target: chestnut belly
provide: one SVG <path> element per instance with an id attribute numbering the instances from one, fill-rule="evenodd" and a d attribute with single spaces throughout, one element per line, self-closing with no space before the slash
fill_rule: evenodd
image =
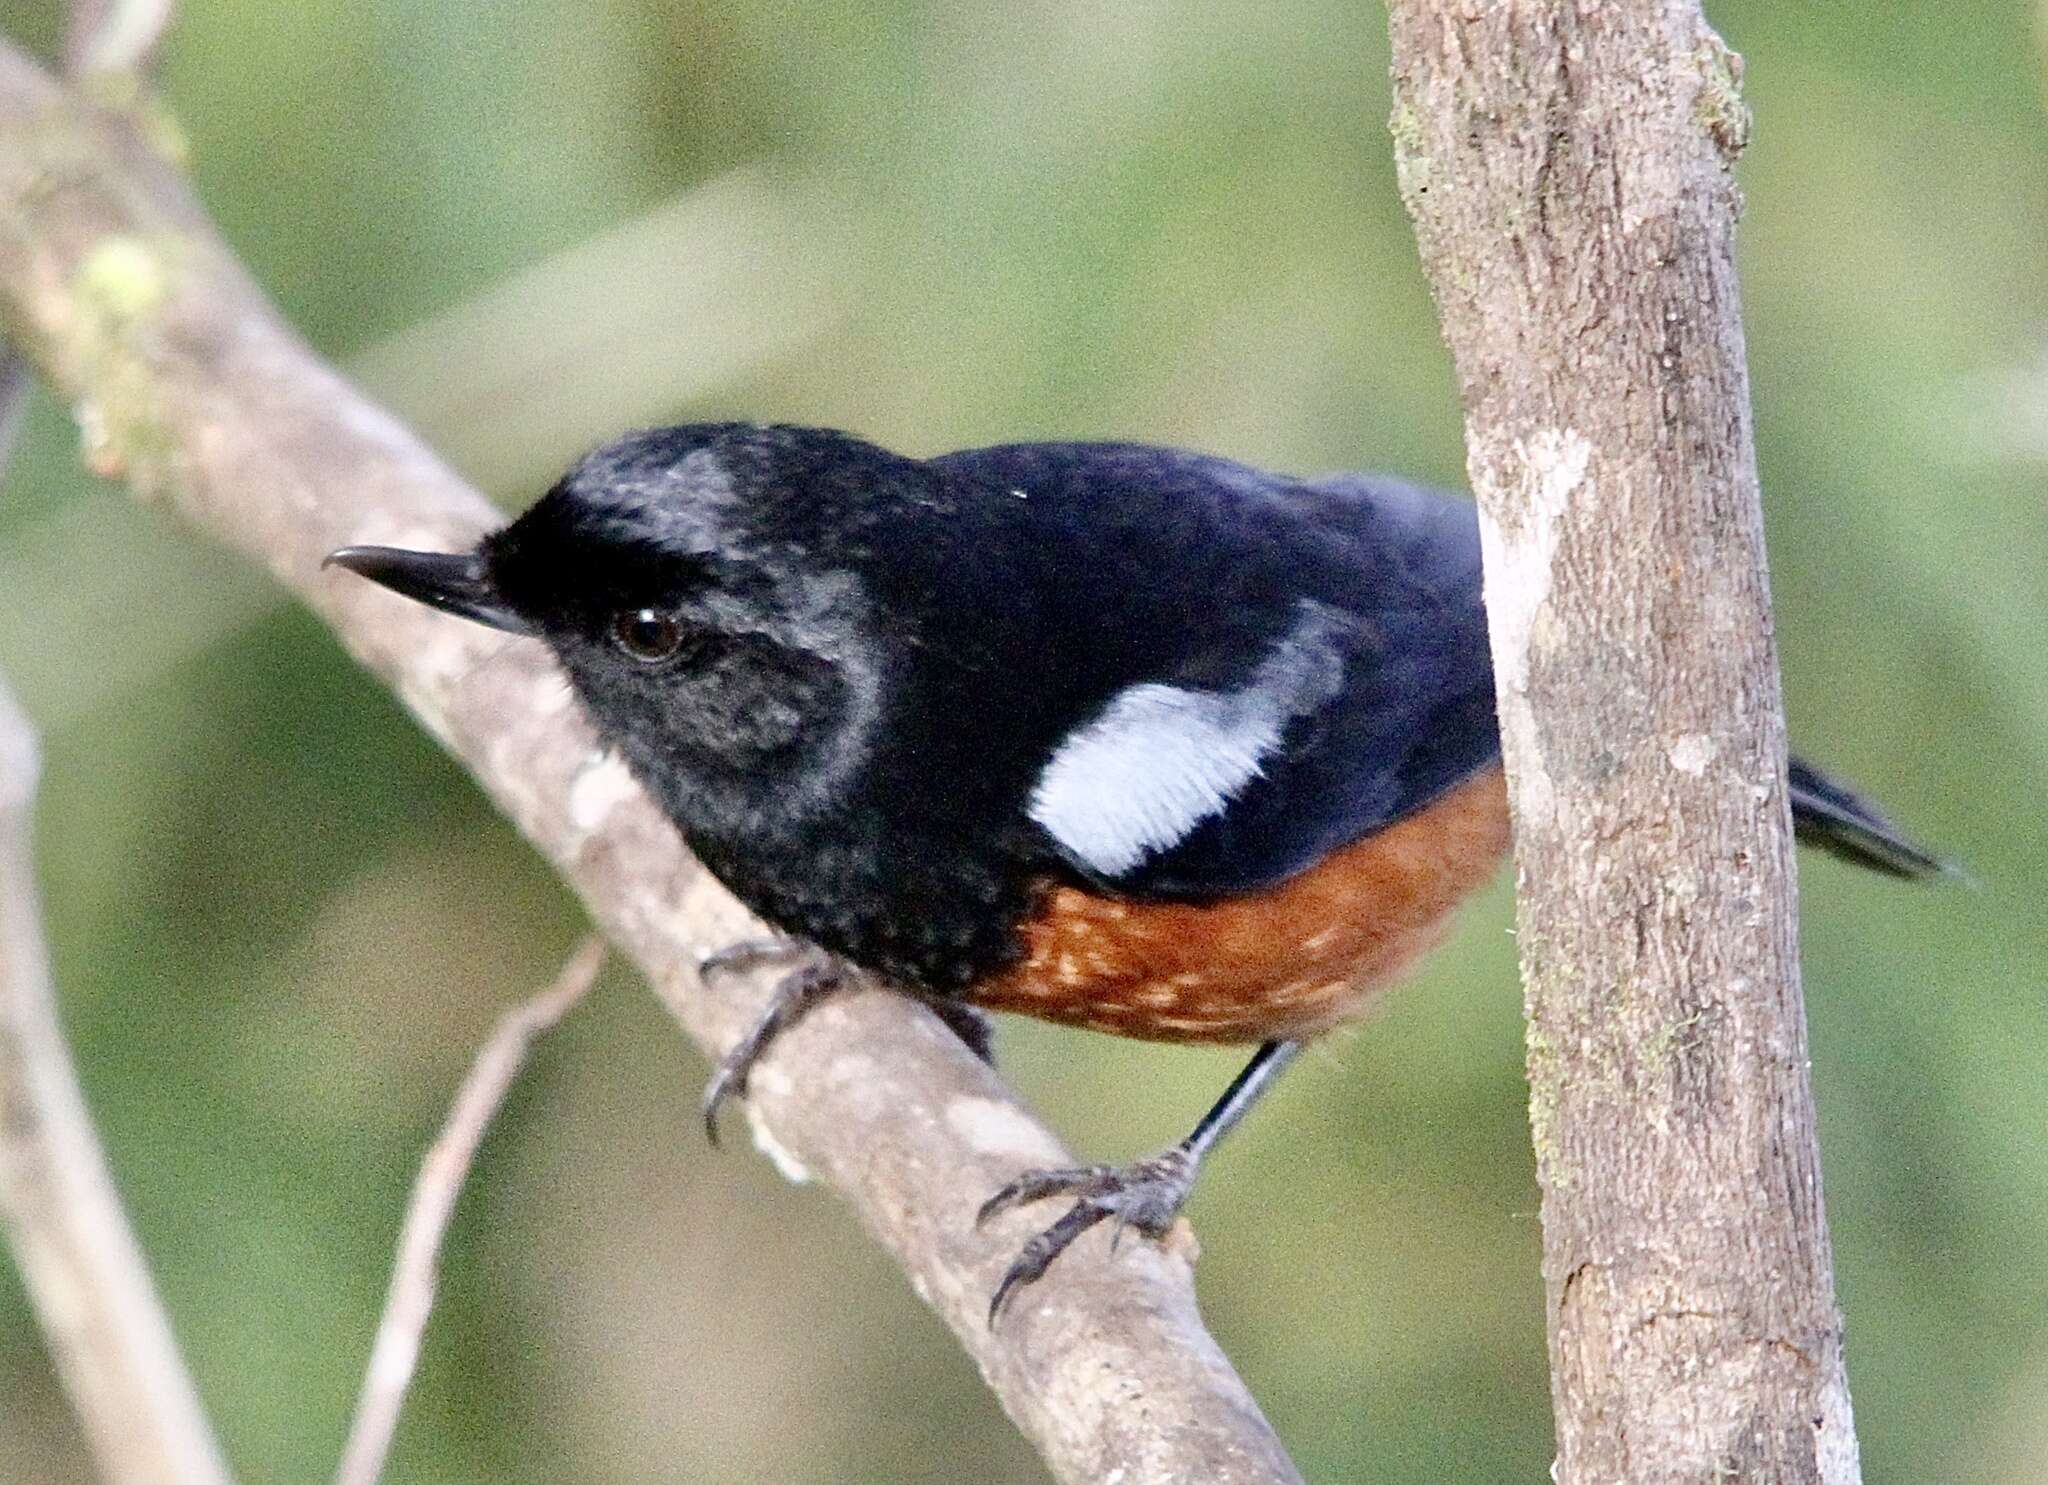
<path id="1" fill-rule="evenodd" d="M 1490 878 L 1510 843 L 1504 777 L 1497 765 L 1467 780 L 1416 813 L 1264 891 L 1205 904 L 1130 902 L 1063 885 L 1049 892 L 1038 914 L 1024 925 L 1025 958 L 968 991 L 968 999 L 981 1006 L 1141 1039 L 1180 1042 L 1239 1043 L 1310 1037 L 1360 1015 L 1380 989 L 1441 938 L 1459 901 Z"/>

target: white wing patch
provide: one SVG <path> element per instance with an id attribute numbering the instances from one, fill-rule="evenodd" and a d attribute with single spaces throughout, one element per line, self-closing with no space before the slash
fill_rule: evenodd
<path id="1" fill-rule="evenodd" d="M 1099 715 L 1069 735 L 1043 770 L 1030 798 L 1029 813 L 1072 857 L 1106 878 L 1122 875 L 1183 838 L 1201 821 L 1219 814 L 1251 781 L 1263 775 L 1265 762 L 1279 747 L 1286 723 L 1334 698 L 1342 683 L 1342 658 L 1332 635 L 1351 621 L 1323 605 L 1303 602 L 1299 622 L 1268 654 L 1243 686 L 1229 691 L 1210 691 L 1153 683 L 1135 685 L 1116 695 Z"/>
<path id="2" fill-rule="evenodd" d="M 1076 858 L 1104 876 L 1117 876 L 1139 865 L 1151 852 L 1179 840 L 1198 822 L 1221 811 L 1232 797 L 1262 772 L 1262 760 L 1279 744 L 1279 719 L 1253 699 L 1146 683 L 1121 692 L 1100 716 L 1068 737 L 1042 774 L 1032 794 L 1029 815 Z"/>

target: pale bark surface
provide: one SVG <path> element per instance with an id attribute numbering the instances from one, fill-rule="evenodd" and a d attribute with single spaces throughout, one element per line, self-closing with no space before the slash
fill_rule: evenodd
<path id="1" fill-rule="evenodd" d="M 1792 841 L 1732 237 L 1739 201 L 1730 170 L 1747 128 L 1735 59 L 1689 0 L 1627 5 L 1399 0 L 1391 6 L 1397 164 L 1466 400 L 1469 470 L 1480 502 L 1499 702 L 1516 829 L 1532 1123 L 1540 1176 L 1559 1479 L 1571 1485 L 1856 1481 L 1858 1468 L 1824 1217 L 1797 961 Z"/>
<path id="2" fill-rule="evenodd" d="M 0 1224 L 101 1477 L 111 1485 L 226 1485 L 229 1478 L 124 1214 L 96 1138 L 63 1034 L 33 874 L 31 820 L 38 770 L 36 740 L 4 686 L 0 684 Z"/>
<path id="3" fill-rule="evenodd" d="M 220 243 L 178 173 L 154 147 L 169 136 L 143 111 L 107 113 L 63 92 L 20 54 L 0 43 L 0 325 L 77 411 L 91 463 L 260 563 L 321 615 L 453 751 L 579 893 L 605 934 L 639 964 L 693 1038 L 714 1055 L 760 1010 L 763 985 L 700 988 L 693 967 L 702 951 L 759 929 L 701 869 L 619 765 L 600 756 L 543 649 L 434 614 L 318 564 L 345 541 L 454 549 L 501 518 L 415 439 L 327 368 L 290 332 Z M 1269 1482 L 1299 1478 L 1247 1392 L 1199 1321 L 1185 1245 L 1083 1243 L 991 1329 L 984 1318 L 992 1287 L 1042 1214 L 1026 1213 L 974 1230 L 978 1202 L 1025 1166 L 1067 1164 L 1061 1147 L 937 1021 L 899 997 L 871 993 L 834 1000 L 789 1031 L 754 1074 L 748 1111 L 759 1140 L 788 1172 L 813 1174 L 847 1199 L 957 1336 L 1012 1416 L 1063 1480 Z"/>

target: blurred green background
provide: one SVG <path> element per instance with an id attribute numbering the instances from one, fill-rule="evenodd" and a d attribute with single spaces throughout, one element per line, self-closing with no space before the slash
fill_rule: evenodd
<path id="1" fill-rule="evenodd" d="M 586 445 L 636 422 L 734 415 L 845 425 L 912 453 L 1017 437 L 1122 435 L 1188 444 L 1294 470 L 1373 465 L 1459 482 L 1460 412 L 1389 165 L 1383 13 L 1327 0 L 704 3 L 187 0 L 165 56 L 164 86 L 222 228 L 307 337 L 373 386 L 511 509 Z M 1967 863 L 1980 886 L 1915 891 L 1805 859 L 1807 985 L 1838 1271 L 1868 1481 L 2032 1485 L 2048 1475 L 2048 710 L 2047 126 L 2033 16 L 2023 5 L 1797 6 L 1742 0 L 1713 14 L 1746 61 L 1756 137 L 1741 167 L 1748 322 L 1787 694 L 1801 747 L 1876 791 L 1910 827 Z M 66 410 L 43 399 L 0 495 L 0 665 L 46 732 L 41 857 L 66 1012 L 115 1168 L 226 1447 L 247 1480 L 317 1480 L 330 1472 L 365 1357 L 405 1188 L 469 1055 L 498 1010 L 550 978 L 580 930 L 576 907 L 453 766 L 268 583 L 81 472 Z M 1043 1478 L 952 1342 L 830 1196 L 786 1185 L 756 1156 L 707 1152 L 692 1115 L 704 1068 L 629 974 L 618 970 L 541 1053 L 489 1143 L 462 1211 L 393 1480 L 953 1481 Z M 1195 1203 L 1207 1313 L 1311 1479 L 1530 1483 L 1547 1477 L 1550 1426 L 1506 884 L 1378 1022 L 1313 1056 L 1218 1160 Z M 1235 1061 L 1013 1024 L 1001 1048 L 1009 1075 L 1082 1152 L 1123 1159 L 1180 1134 Z M 0 1264 L 0 1479 L 79 1481 L 86 1463 L 11 1270 Z M 0 26 L 47 46 L 53 7 L 6 1 Z"/>

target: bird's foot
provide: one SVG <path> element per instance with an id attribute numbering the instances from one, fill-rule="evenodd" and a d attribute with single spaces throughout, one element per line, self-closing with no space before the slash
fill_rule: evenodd
<path id="1" fill-rule="evenodd" d="M 709 957 L 700 968 L 700 975 L 708 979 L 722 973 L 740 973 L 766 963 L 797 956 L 808 956 L 778 982 L 765 1012 L 722 1059 L 706 1087 L 701 1106 L 707 1137 L 714 1146 L 719 1143 L 717 1117 L 726 1100 L 746 1094 L 748 1075 L 774 1039 L 820 1001 L 843 987 L 846 979 L 839 965 L 820 951 L 786 940 L 759 940 L 737 945 Z"/>
<path id="2" fill-rule="evenodd" d="M 1028 1172 L 1009 1183 L 983 1204 L 976 1217 L 977 1227 L 1002 1212 L 1030 1202 L 1063 1195 L 1076 1198 L 1073 1206 L 1060 1218 L 1025 1244 L 997 1287 L 989 1306 L 989 1322 L 993 1326 L 1009 1298 L 1020 1288 L 1036 1281 L 1077 1237 L 1103 1221 L 1113 1219 L 1112 1250 L 1128 1227 L 1155 1239 L 1165 1238 L 1192 1190 L 1199 1161 L 1187 1147 L 1178 1144 L 1156 1156 L 1123 1167 L 1096 1166 Z"/>
<path id="3" fill-rule="evenodd" d="M 707 984 L 728 975 L 742 975 L 773 964 L 797 961 L 778 984 L 764 1013 L 720 1062 L 702 1097 L 702 1113 L 709 1142 L 719 1144 L 717 1116 L 728 1099 L 745 1096 L 749 1073 L 771 1042 L 817 1003 L 847 985 L 845 970 L 822 950 L 795 939 L 777 936 L 742 940 L 705 956 L 699 963 L 699 977 Z M 993 1066 L 993 1027 L 988 1017 L 960 1000 L 936 996 L 917 998 L 983 1062 Z"/>

